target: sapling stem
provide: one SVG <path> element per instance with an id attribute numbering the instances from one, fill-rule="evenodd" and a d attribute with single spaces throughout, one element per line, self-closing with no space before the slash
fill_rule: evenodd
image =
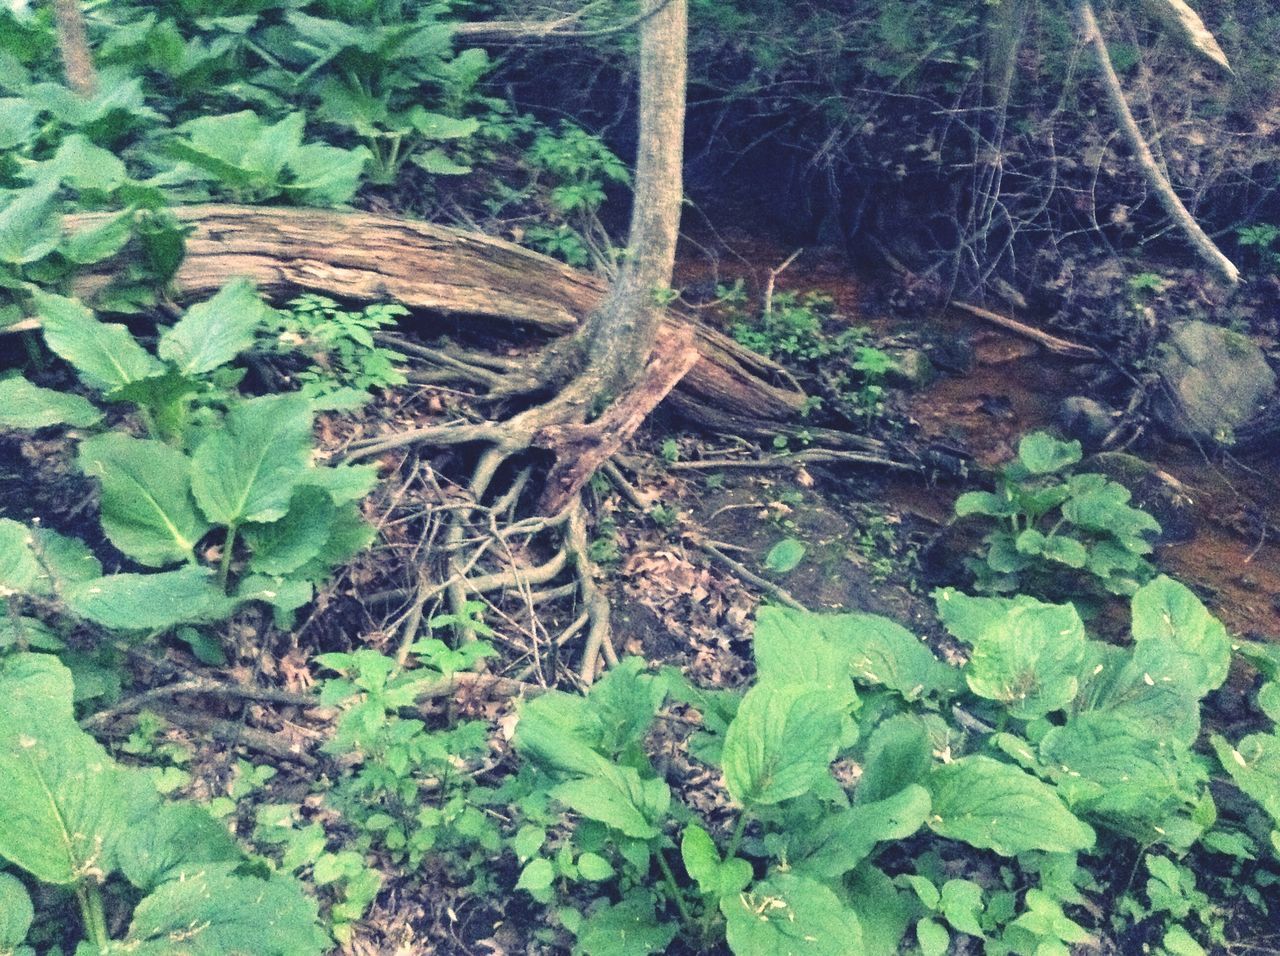
<path id="1" fill-rule="evenodd" d="M 662 872 L 682 921 L 688 927 L 692 928 L 695 924 L 686 902 L 662 849 L 658 848 L 655 853 L 659 867 Z"/>
<path id="2" fill-rule="evenodd" d="M 725 856 L 726 861 L 735 857 L 744 834 L 748 817 L 744 808 L 738 819 L 731 837 Z"/>
<path id="3" fill-rule="evenodd" d="M 237 530 L 233 523 L 227 529 L 219 565 L 219 584 L 225 589 L 227 584 L 232 556 Z"/>
<path id="4" fill-rule="evenodd" d="M 99 950 L 105 950 L 110 941 L 106 923 L 101 892 L 96 883 L 81 882 L 76 885 L 76 895 L 85 932 L 92 944 Z"/>

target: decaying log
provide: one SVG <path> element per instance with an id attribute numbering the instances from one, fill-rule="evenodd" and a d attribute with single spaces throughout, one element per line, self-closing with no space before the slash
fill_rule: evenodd
<path id="1" fill-rule="evenodd" d="M 531 328 L 549 337 L 572 331 L 605 296 L 605 282 L 507 241 L 452 228 L 368 213 L 347 213 L 324 210 L 209 205 L 175 208 L 174 213 L 193 228 L 174 286 L 182 298 L 208 297 L 233 277 L 248 277 L 277 302 L 307 291 L 356 302 L 397 301 L 416 311 Z M 781 367 L 750 351 L 722 333 L 672 313 L 666 320 L 669 326 L 691 328 L 699 359 L 668 399 L 681 415 L 716 430 L 763 434 L 794 418 L 805 400 L 804 392 Z M 104 263 L 80 278 L 77 292 L 87 297 L 104 287 L 117 272 L 118 263 Z M 85 228 L 100 220 L 102 214 L 83 214 L 66 218 L 70 229 Z"/>

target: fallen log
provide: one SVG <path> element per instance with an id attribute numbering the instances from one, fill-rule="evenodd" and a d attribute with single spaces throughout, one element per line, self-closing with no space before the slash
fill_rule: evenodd
<path id="1" fill-rule="evenodd" d="M 192 227 L 186 255 L 174 282 L 179 298 L 208 297 L 233 277 L 247 277 L 276 302 L 307 291 L 361 303 L 395 301 L 415 310 L 470 320 L 479 320 L 532 329 L 549 337 L 570 333 L 605 296 L 605 282 L 544 256 L 500 239 L 448 227 L 374 214 L 286 208 L 209 205 L 173 208 L 178 218 Z M 703 426 L 726 432 L 767 435 L 794 418 L 804 403 L 805 393 L 785 370 L 718 331 L 672 312 L 666 320 L 669 326 L 690 328 L 699 359 L 667 399 L 682 415 Z M 87 298 L 106 286 L 118 272 L 119 262 L 97 264 L 77 280 L 77 292 Z M 69 230 L 86 228 L 102 220 L 104 214 L 80 214 L 66 219 Z"/>

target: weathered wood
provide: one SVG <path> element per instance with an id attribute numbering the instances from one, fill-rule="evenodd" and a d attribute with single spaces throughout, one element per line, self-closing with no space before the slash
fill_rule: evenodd
<path id="1" fill-rule="evenodd" d="M 270 298 L 279 301 L 307 291 L 358 302 L 397 301 L 416 311 L 494 322 L 555 336 L 571 332 L 602 300 L 607 288 L 602 281 L 512 243 L 473 232 L 375 214 L 287 208 L 210 205 L 175 208 L 173 212 L 193 229 L 174 285 L 180 298 L 209 297 L 231 278 L 248 277 Z M 796 416 L 804 401 L 804 392 L 780 366 L 748 350 L 720 332 L 671 313 L 666 325 L 691 327 L 700 358 L 671 395 L 671 405 L 694 421 L 714 429 L 765 433 Z M 80 278 L 76 291 L 88 297 L 111 281 L 118 266 L 106 262 Z M 69 229 L 86 228 L 101 219 L 101 214 L 81 214 L 67 218 Z"/>

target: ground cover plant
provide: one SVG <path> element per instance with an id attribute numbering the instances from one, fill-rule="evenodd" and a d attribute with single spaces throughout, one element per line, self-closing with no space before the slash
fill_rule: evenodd
<path id="1" fill-rule="evenodd" d="M 428 952 L 817 954 L 1150 952 L 1180 955 L 1258 943 L 1280 886 L 1280 658 L 1271 644 L 1231 637 L 1192 590 L 1159 573 L 1148 537 L 1160 529 L 1117 482 L 1078 470 L 1080 445 L 1039 432 L 1026 436 L 993 490 L 962 493 L 955 511 L 992 529 L 973 564 L 979 597 L 946 587 L 903 619 L 846 610 L 891 589 L 916 545 L 900 516 L 863 503 L 859 534 L 802 537 L 800 514 L 863 466 L 935 480 L 942 457 L 888 392 L 896 364 L 869 326 L 848 326 L 827 295 L 766 285 L 757 303 L 727 276 L 710 307 L 670 286 L 683 194 L 682 159 L 684 0 L 503 15 L 504 4 L 383 0 L 229 0 L 88 4 L 59 0 L 0 9 L 0 954 Z M 831 119 L 827 157 L 864 142 L 881 121 L 858 114 L 866 76 L 951 117 L 969 114 L 981 37 L 1009 7 L 889 3 L 873 13 L 714 0 L 694 3 L 698 44 L 746 64 L 729 90 L 701 78 L 695 111 L 726 110 L 716 141 L 737 142 L 746 100 L 765 140 L 811 148 L 818 118 Z M 930 251 L 980 288 L 1019 276 L 1017 232 L 1066 207 L 1088 220 L 1095 202 L 986 182 L 974 195 L 1021 215 L 998 250 L 1001 229 L 952 210 L 960 235 Z M 590 70 L 539 71 L 547 86 L 620 83 L 639 63 L 640 91 L 607 121 L 523 94 L 531 41 Z M 845 53 L 844 25 L 884 46 L 827 93 L 813 89 L 800 42 L 820 34 Z M 910 144 L 908 132 L 877 158 L 877 187 L 956 160 L 954 140 Z M 1266 186 L 1231 235 L 1273 272 Z M 853 579 L 867 565 L 869 580 L 849 601 L 791 593 L 806 573 Z M 751 514 L 769 537 L 761 551 L 706 532 L 722 513 Z M 938 268 L 906 268 L 887 309 L 939 286 Z M 1040 12 L 1052 62 L 1070 31 L 1047 2 Z M 826 159 L 785 176 L 809 182 L 847 160 Z M 624 243 L 615 210 L 632 190 L 633 226 Z M 703 325 L 667 308 L 681 300 L 709 309 Z M 974 117 L 971 145 L 1002 141 Z M 446 218 L 472 231 L 439 229 L 412 217 Z M 662 401 L 658 425 L 625 444 Z"/>

